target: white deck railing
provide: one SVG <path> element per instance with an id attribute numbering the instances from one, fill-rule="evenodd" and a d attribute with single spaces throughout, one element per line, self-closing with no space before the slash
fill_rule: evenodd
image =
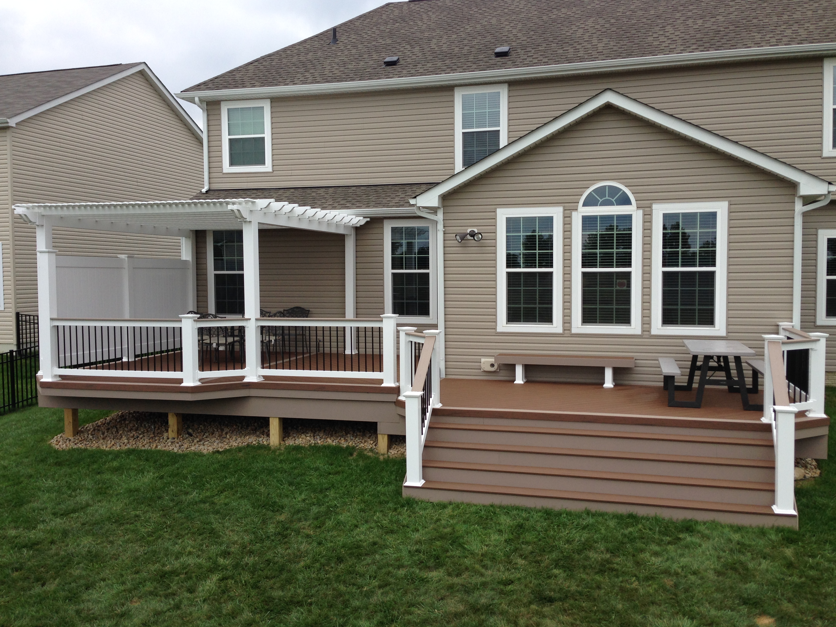
<path id="1" fill-rule="evenodd" d="M 43 380 L 52 381 L 64 376 L 100 376 L 181 379 L 184 386 L 194 386 L 207 379 L 241 376 L 252 382 L 267 376 L 300 376 L 357 379 L 380 379 L 383 386 L 397 386 L 397 362 L 396 315 L 385 315 L 378 319 L 301 319 L 261 318 L 254 321 L 244 318 L 199 319 L 197 315 L 181 315 L 179 320 L 52 319 L 48 321 L 49 332 L 41 335 L 40 367 Z"/>
<path id="2" fill-rule="evenodd" d="M 797 515 L 794 492 L 795 446 L 795 423 L 798 412 L 803 411 L 810 417 L 825 417 L 825 354 L 827 333 L 806 333 L 793 328 L 789 325 L 779 325 L 779 335 L 764 335 L 764 421 L 771 424 L 775 451 L 775 502 L 772 509 L 778 514 Z M 806 367 L 794 372 L 788 382 L 787 369 L 789 353 L 807 351 Z"/>
<path id="3" fill-rule="evenodd" d="M 405 386 L 403 382 L 408 381 L 408 388 L 401 393 L 405 404 L 405 422 L 407 469 L 405 485 L 419 487 L 424 483 L 422 476 L 422 462 L 423 452 L 429 429 L 433 409 L 441 406 L 441 384 L 437 338 L 439 331 L 427 331 L 422 334 L 416 333 L 412 327 L 400 328 L 402 391 Z"/>

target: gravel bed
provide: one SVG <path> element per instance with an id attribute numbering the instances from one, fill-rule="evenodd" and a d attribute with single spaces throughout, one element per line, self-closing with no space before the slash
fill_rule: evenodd
<path id="1" fill-rule="evenodd" d="M 263 418 L 217 416 L 183 415 L 183 435 L 176 439 L 168 439 L 168 420 L 166 414 L 138 412 L 118 412 L 96 422 L 81 426 L 76 438 L 67 438 L 62 434 L 55 436 L 49 443 L 58 450 L 77 448 L 113 450 L 126 449 L 146 449 L 179 452 L 198 452 L 209 453 L 244 446 L 269 444 L 269 419 Z M 352 447 L 377 452 L 376 424 L 344 421 L 284 419 L 285 443 L 289 445 L 313 446 L 326 444 Z M 390 436 L 390 456 L 405 457 L 405 439 L 401 436 Z"/>
<path id="2" fill-rule="evenodd" d="M 807 458 L 797 458 L 795 465 L 795 479 L 798 481 L 819 477 L 821 472 L 815 459 Z"/>

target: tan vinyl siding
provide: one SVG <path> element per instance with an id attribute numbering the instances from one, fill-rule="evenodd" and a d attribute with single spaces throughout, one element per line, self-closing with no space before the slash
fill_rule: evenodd
<path id="1" fill-rule="evenodd" d="M 827 370 L 831 372 L 836 371 L 836 326 L 817 326 L 816 320 L 818 267 L 817 269 L 818 251 L 818 229 L 836 230 L 836 203 L 831 203 L 825 207 L 803 214 L 802 272 L 801 329 L 807 332 L 820 332 L 832 335 L 827 341 Z"/>
<path id="2" fill-rule="evenodd" d="M 356 230 L 356 301 L 358 317 L 376 317 L 382 315 L 385 311 L 384 296 L 384 219 L 373 219 Z"/>
<path id="3" fill-rule="evenodd" d="M 2 268 L 3 300 L 4 306 L 0 314 L 0 350 L 5 350 L 16 342 L 15 334 L 12 262 L 12 253 L 13 247 L 11 233 L 11 181 L 10 177 L 11 133 L 10 129 L 0 129 L 0 242 L 2 242 Z"/>
<path id="4" fill-rule="evenodd" d="M 197 231 L 194 233 L 195 241 L 195 253 L 196 257 L 195 261 L 196 281 L 196 303 L 197 311 L 202 312 L 209 312 L 208 304 L 207 271 L 207 236 L 206 231 Z"/>
<path id="5" fill-rule="evenodd" d="M 605 89 L 609 88 L 831 180 L 836 179 L 836 160 L 821 157 L 823 74 L 821 58 L 601 74 L 509 83 L 509 142 L 524 135 Z M 222 173 L 220 103 L 209 103 L 210 172 L 212 189 L 309 185 L 343 185 L 440 181 L 454 173 L 454 91 L 453 87 L 346 95 L 273 99 L 272 104 L 273 173 L 227 174 Z"/>
<path id="6" fill-rule="evenodd" d="M 792 231 L 795 189 L 790 184 L 609 107 L 445 198 L 445 229 L 448 234 L 476 227 L 485 234 L 481 243 L 457 244 L 451 236 L 445 237 L 446 358 L 447 376 L 513 378 L 507 367 L 499 376 L 480 373 L 480 360 L 500 352 L 545 352 L 636 356 L 638 365 L 633 372 L 616 372 L 616 383 L 661 384 L 656 357 L 674 355 L 684 367 L 688 358 L 680 337 L 650 335 L 651 291 L 651 204 L 660 202 L 725 201 L 729 202 L 728 338 L 739 340 L 760 351 L 762 334 L 776 331 L 776 323 L 791 318 L 792 282 Z M 642 296 L 642 335 L 571 334 L 571 218 L 585 189 L 603 180 L 617 181 L 631 189 L 643 213 Z M 564 210 L 563 334 L 517 334 L 496 332 L 496 208 L 562 206 Z M 603 373 L 596 370 L 529 368 L 530 378 L 603 381 Z"/>
<path id="7" fill-rule="evenodd" d="M 169 200 L 190 198 L 200 187 L 202 179 L 202 148 L 198 140 L 142 75 L 137 73 L 25 120 L 16 126 L 13 164 L 14 203 L 61 202 L 95 202 L 145 200 Z M 179 239 L 115 233 L 55 229 L 53 246 L 61 254 L 103 255 L 130 254 L 146 257 L 180 257 Z M 34 229 L 15 219 L 16 256 L 15 279 L 18 310 L 35 313 L 37 307 Z"/>
<path id="8" fill-rule="evenodd" d="M 209 103 L 210 171 L 212 189 L 228 189 L 262 187 L 362 185 L 371 184 L 437 182 L 452 174 L 454 150 L 453 89 L 400 90 L 376 95 L 359 94 L 319 97 L 274 99 L 271 104 L 272 121 L 273 173 L 222 173 L 221 115 L 219 103 Z"/>

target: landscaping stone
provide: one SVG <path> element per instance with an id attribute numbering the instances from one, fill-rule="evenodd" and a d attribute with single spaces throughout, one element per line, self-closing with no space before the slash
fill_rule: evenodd
<path id="1" fill-rule="evenodd" d="M 807 458 L 797 458 L 795 465 L 795 480 L 797 481 L 819 477 L 821 472 L 815 459 Z"/>
<path id="2" fill-rule="evenodd" d="M 166 414 L 139 412 L 118 412 L 105 418 L 81 427 L 76 438 L 67 438 L 61 433 L 49 442 L 58 450 L 77 448 L 115 450 L 122 449 L 147 449 L 177 452 L 195 452 L 210 453 L 243 446 L 269 444 L 269 420 L 265 418 L 183 415 L 183 435 L 176 439 L 168 439 L 168 419 Z M 308 420 L 284 419 L 285 444 L 306 446 L 327 444 L 354 447 L 372 452 L 377 450 L 376 424 L 344 421 Z M 391 436 L 390 456 L 405 457 L 405 437 Z"/>

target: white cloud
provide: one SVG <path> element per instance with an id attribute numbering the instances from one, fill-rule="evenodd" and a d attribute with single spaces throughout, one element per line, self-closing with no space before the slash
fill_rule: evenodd
<path id="1" fill-rule="evenodd" d="M 140 0 L 0 0 L 0 74 L 144 61 L 150 66 L 171 91 L 175 92 L 328 28 L 385 3 L 381 0 L 238 0 L 232 1 Z M 197 107 L 186 105 L 192 115 L 199 118 Z"/>

